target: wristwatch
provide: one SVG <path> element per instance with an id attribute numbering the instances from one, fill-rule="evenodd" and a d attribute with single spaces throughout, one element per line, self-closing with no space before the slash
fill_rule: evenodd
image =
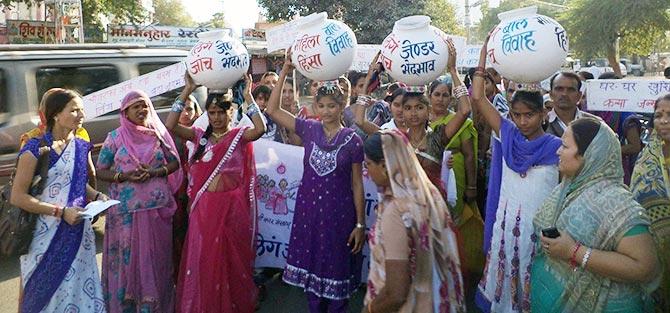
<path id="1" fill-rule="evenodd" d="M 359 229 L 364 229 L 365 227 L 365 225 L 360 223 L 356 223 L 356 228 Z"/>

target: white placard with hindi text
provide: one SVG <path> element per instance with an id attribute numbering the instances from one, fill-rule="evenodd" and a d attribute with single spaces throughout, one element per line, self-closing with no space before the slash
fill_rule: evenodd
<path id="1" fill-rule="evenodd" d="M 123 99 L 128 92 L 135 89 L 139 89 L 147 93 L 150 98 L 184 86 L 184 74 L 186 70 L 184 62 L 177 63 L 157 70 L 95 92 L 83 97 L 84 106 L 84 110 L 87 119 L 92 119 L 105 114 L 119 109 Z"/>
<path id="2" fill-rule="evenodd" d="M 369 69 L 369 67 L 377 53 L 381 50 L 381 45 L 363 44 L 357 44 L 356 51 L 352 65 L 349 69 L 362 72 L 367 72 Z"/>
<path id="3" fill-rule="evenodd" d="M 294 42 L 297 35 L 298 27 L 302 22 L 301 18 L 299 18 L 283 24 L 270 29 L 266 31 L 267 52 L 270 53 L 280 50 L 289 48 Z"/>
<path id="4" fill-rule="evenodd" d="M 645 113 L 653 113 L 655 100 L 666 94 L 670 94 L 670 80 L 641 80 L 619 79 L 617 80 L 590 80 L 586 82 L 587 104 L 588 110 L 599 111 L 634 112 Z"/>

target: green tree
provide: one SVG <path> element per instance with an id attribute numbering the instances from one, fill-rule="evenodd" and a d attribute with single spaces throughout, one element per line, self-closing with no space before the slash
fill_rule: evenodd
<path id="1" fill-rule="evenodd" d="M 210 26 L 208 27 L 217 28 L 225 28 L 226 26 L 225 20 L 225 16 L 223 12 L 218 12 L 220 13 L 215 13 L 209 21 L 204 24 Z"/>
<path id="2" fill-rule="evenodd" d="M 101 35 L 105 32 L 106 27 L 100 19 L 100 15 L 113 16 L 112 23 L 126 23 L 135 24 L 143 22 L 148 17 L 138 0 L 82 0 L 82 9 L 84 28 L 87 42 L 102 42 L 103 36 Z M 17 3 L 25 3 L 29 5 L 41 2 L 41 0 L 0 0 L 0 9 L 7 7 L 12 7 Z"/>
<path id="3" fill-rule="evenodd" d="M 665 31 L 670 29 L 670 0 L 638 0 L 634 1 L 620 0 L 601 1 L 597 0 L 571 0 L 568 5 L 569 9 L 561 17 L 561 22 L 567 29 L 570 39 L 570 47 L 584 57 L 606 56 L 617 75 L 621 75 L 618 61 L 617 40 L 622 53 L 645 55 L 649 54 L 656 43 L 665 37 Z"/>
<path id="4" fill-rule="evenodd" d="M 424 14 L 431 16 L 432 21 L 432 25 L 450 34 L 457 35 L 466 35 L 465 29 L 456 18 L 456 8 L 452 3 L 446 0 L 428 0 L 424 10 Z"/>
<path id="5" fill-rule="evenodd" d="M 370 1 L 352 0 L 330 1 L 298 0 L 258 0 L 259 5 L 266 9 L 268 19 L 272 21 L 289 20 L 297 14 L 303 16 L 322 11 L 328 12 L 329 17 L 340 20 L 349 26 L 356 34 L 359 43 L 366 43 L 379 44 L 392 30 L 395 21 L 405 16 L 421 14 L 431 16 L 434 25 L 451 34 L 463 34 L 463 30 L 457 23 L 455 19 L 455 9 L 452 4 L 444 0 L 382 0 Z"/>
<path id="6" fill-rule="evenodd" d="M 179 0 L 153 0 L 154 11 L 153 21 L 161 25 L 165 25 L 185 27 L 191 27 L 196 26 L 196 23 L 186 10 L 181 1 Z"/>

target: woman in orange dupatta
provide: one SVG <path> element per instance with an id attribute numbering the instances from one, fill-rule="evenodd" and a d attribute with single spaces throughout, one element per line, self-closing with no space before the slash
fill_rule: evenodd
<path id="1" fill-rule="evenodd" d="M 191 78 L 186 74 L 186 85 L 167 118 L 166 127 L 182 139 L 194 142 L 197 148 L 190 162 L 189 197 L 191 202 L 188 229 L 182 255 L 177 288 L 177 312 L 251 313 L 255 311 L 257 290 L 252 278 L 253 265 L 255 253 L 256 211 L 255 194 L 255 170 L 252 142 L 264 135 L 265 125 L 257 105 L 253 102 L 247 106 L 246 113 L 252 120 L 254 127 L 230 128 L 234 110 L 233 103 L 220 93 L 209 93 L 205 107 L 210 125 L 204 130 L 195 126 L 189 127 L 178 124 L 179 116 L 184 107 L 184 102 L 196 87 Z"/>

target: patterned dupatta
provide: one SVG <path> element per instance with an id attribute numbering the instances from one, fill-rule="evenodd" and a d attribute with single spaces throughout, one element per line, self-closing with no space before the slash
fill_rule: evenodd
<path id="1" fill-rule="evenodd" d="M 71 225 L 61 220 L 46 251 L 41 258 L 31 274 L 27 275 L 28 279 L 25 284 L 23 300 L 20 311 L 24 313 L 40 312 L 50 301 L 54 294 L 71 270 L 72 264 L 78 253 L 84 232 L 85 222 L 75 225 Z M 85 206 L 86 194 L 87 175 L 81 175 L 80 171 L 86 171 L 88 152 L 84 147 L 78 147 L 78 139 L 73 138 L 60 156 L 51 149 L 51 161 L 46 185 L 43 193 L 36 197 L 41 201 L 62 206 Z M 49 132 L 44 135 L 48 146 L 53 145 L 53 135 Z M 42 228 L 37 228 L 35 236 L 37 237 Z M 53 219 L 54 217 L 47 216 L 40 218 Z M 42 221 L 37 221 L 39 226 Z"/>
<path id="2" fill-rule="evenodd" d="M 615 133 L 602 121 L 598 132 L 584 154 L 584 165 L 576 177 L 566 178 L 552 192 L 538 211 L 534 219 L 535 230 L 539 237 L 541 230 L 555 225 L 560 230 L 568 233 L 577 241 L 588 247 L 606 251 L 614 251 L 626 232 L 636 225 L 649 225 L 649 221 L 643 209 L 634 199 L 623 183 L 623 170 L 621 166 L 621 157 L 620 144 Z M 604 309 L 608 296 L 623 290 L 615 287 L 611 279 L 579 267 L 574 273 L 568 262 L 560 261 L 547 256 L 545 269 L 561 282 L 564 288 L 561 298 L 549 312 L 600 312 Z M 543 255 L 538 242 L 537 253 Z M 645 287 L 640 285 L 640 291 Z"/>
<path id="3" fill-rule="evenodd" d="M 402 218 L 408 230 L 408 234 L 413 242 L 417 244 L 416 249 L 415 266 L 412 273 L 415 290 L 410 294 L 430 292 L 433 297 L 435 312 L 465 312 L 462 277 L 460 271 L 460 264 L 454 227 L 447 207 L 437 188 L 431 183 L 421 166 L 406 137 L 399 130 L 384 130 L 382 134 L 382 142 L 387 170 L 390 178 L 393 196 L 406 205 L 408 211 Z"/>

